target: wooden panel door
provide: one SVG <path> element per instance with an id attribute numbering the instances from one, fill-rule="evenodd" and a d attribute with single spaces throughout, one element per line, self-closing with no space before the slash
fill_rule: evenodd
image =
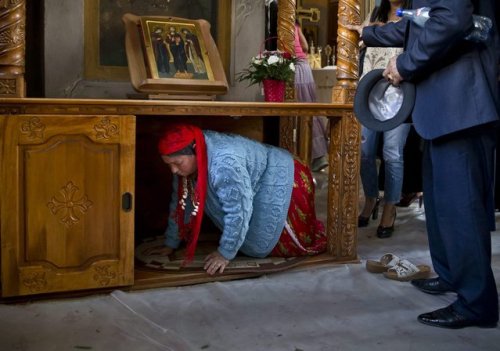
<path id="1" fill-rule="evenodd" d="M 135 176 L 135 116 L 45 116 L 20 115 L 0 117 L 0 125 L 2 130 L 0 208 L 2 297 L 120 286 L 133 284 L 134 216 L 132 205 Z"/>

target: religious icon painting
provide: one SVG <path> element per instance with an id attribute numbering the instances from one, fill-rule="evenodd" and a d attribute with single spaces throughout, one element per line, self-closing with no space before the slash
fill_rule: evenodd
<path id="1" fill-rule="evenodd" d="M 210 33 L 210 24 L 205 20 L 193 20 L 182 18 L 154 16 L 137 16 L 127 13 L 123 18 L 126 29 L 126 49 L 131 80 L 134 88 L 140 92 L 153 93 L 184 94 L 205 94 L 214 95 L 226 93 L 228 88 L 225 74 L 217 47 Z"/>
<path id="2" fill-rule="evenodd" d="M 152 78 L 169 78 L 213 80 L 213 74 L 209 63 L 205 46 L 201 33 L 200 26 L 195 22 L 191 20 L 177 21 L 165 21 L 153 20 L 146 18 L 142 18 L 141 22 L 149 68 Z"/>
<path id="3" fill-rule="evenodd" d="M 129 80 L 129 74 L 126 50 L 124 43 L 125 35 L 122 18 L 126 14 L 141 14 L 145 16 L 163 16 L 162 21 L 168 17 L 174 17 L 190 19 L 205 19 L 210 25 L 210 32 L 217 44 L 225 70 L 228 72 L 230 59 L 230 43 L 231 19 L 231 0 L 187 0 L 177 1 L 155 0 L 87 0 L 81 1 L 84 5 L 84 42 L 85 60 L 84 75 L 87 80 L 100 80 L 123 81 Z"/>

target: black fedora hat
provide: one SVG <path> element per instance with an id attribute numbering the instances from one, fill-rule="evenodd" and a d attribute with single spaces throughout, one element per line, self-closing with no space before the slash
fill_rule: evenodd
<path id="1" fill-rule="evenodd" d="M 374 69 L 362 77 L 358 84 L 354 99 L 354 112 L 356 117 L 362 125 L 371 130 L 383 132 L 393 129 L 402 123 L 411 121 L 410 117 L 412 112 L 415 100 L 415 87 L 413 83 L 402 81 L 398 87 L 394 86 L 382 76 L 384 69 Z"/>

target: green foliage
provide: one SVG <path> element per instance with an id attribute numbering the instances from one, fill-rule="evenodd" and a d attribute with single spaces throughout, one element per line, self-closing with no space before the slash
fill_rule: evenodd
<path id="1" fill-rule="evenodd" d="M 295 73 L 295 68 L 296 58 L 292 57 L 289 53 L 278 51 L 265 51 L 258 56 L 253 57 L 248 67 L 238 74 L 237 79 L 239 81 L 249 80 L 251 85 L 261 83 L 263 80 L 268 79 L 280 80 L 288 82 L 293 82 Z"/>

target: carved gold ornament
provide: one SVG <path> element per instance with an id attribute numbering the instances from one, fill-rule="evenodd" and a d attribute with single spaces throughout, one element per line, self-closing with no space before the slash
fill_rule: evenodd
<path id="1" fill-rule="evenodd" d="M 117 274 L 114 270 L 113 272 L 111 265 L 107 265 L 103 266 L 97 266 L 93 269 L 95 269 L 94 280 L 98 282 L 101 286 L 105 286 L 110 285 L 111 281 L 116 279 L 117 275 Z"/>
<path id="2" fill-rule="evenodd" d="M 17 85 L 16 83 L 16 79 L 0 79 L 0 95 L 6 95 L 15 94 Z"/>
<path id="3" fill-rule="evenodd" d="M 21 133 L 26 134 L 27 134 L 28 138 L 33 139 L 34 139 L 38 138 L 43 139 L 43 134 L 46 127 L 45 126 L 40 120 L 38 117 L 33 117 L 27 121 L 23 122 L 21 126 Z"/>
<path id="4" fill-rule="evenodd" d="M 41 292 L 45 290 L 46 290 L 47 282 L 44 272 L 36 272 L 31 274 L 27 274 L 22 280 L 22 284 L 28 288 L 31 292 Z"/>
<path id="5" fill-rule="evenodd" d="M 114 136 L 119 134 L 119 128 L 117 124 L 112 123 L 109 117 L 105 117 L 101 120 L 102 121 L 94 126 L 94 130 L 97 132 L 96 137 L 98 139 L 108 139 Z"/>
<path id="6" fill-rule="evenodd" d="M 53 214 L 56 215 L 60 212 L 62 212 L 62 216 L 59 220 L 67 227 L 69 227 L 76 223 L 80 221 L 80 219 L 76 214 L 77 210 L 83 214 L 93 205 L 92 201 L 88 200 L 88 198 L 85 194 L 82 198 L 75 200 L 75 194 L 79 189 L 70 181 L 67 185 L 63 187 L 60 191 L 61 197 L 62 195 L 62 200 L 57 199 L 55 195 L 47 205 Z"/>

